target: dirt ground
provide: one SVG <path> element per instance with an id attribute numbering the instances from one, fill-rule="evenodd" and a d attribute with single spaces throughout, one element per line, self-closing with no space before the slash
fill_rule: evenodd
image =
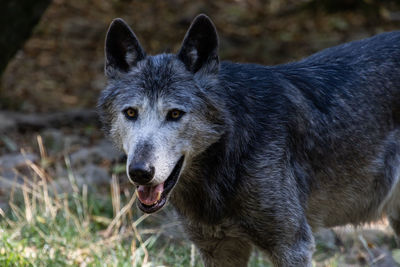
<path id="1" fill-rule="evenodd" d="M 55 0 L 46 12 L 31 38 L 10 64 L 2 80 L 0 94 L 0 108 L 42 112 L 81 107 L 94 107 L 99 91 L 104 87 L 103 68 L 103 46 L 106 29 L 113 18 L 122 17 L 130 24 L 148 53 L 171 52 L 177 51 L 191 20 L 199 13 L 206 13 L 213 19 L 218 29 L 220 38 L 220 55 L 222 60 L 275 64 L 296 60 L 324 48 L 348 41 L 363 38 L 385 31 L 398 29 L 400 20 L 399 5 L 394 1 L 367 1 L 343 0 L 336 3 L 365 3 L 337 11 L 335 7 L 318 5 L 311 1 L 277 0 L 272 1 L 250 0 L 238 0 L 234 1 L 220 0 L 193 1 L 175 0 L 162 1 L 152 0 L 143 1 L 117 0 L 112 1 L 98 0 Z"/>

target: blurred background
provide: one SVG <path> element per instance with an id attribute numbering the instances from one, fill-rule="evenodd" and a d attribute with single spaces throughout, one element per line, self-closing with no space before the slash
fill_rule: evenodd
<path id="1" fill-rule="evenodd" d="M 102 135 L 95 110 L 97 98 L 105 83 L 103 72 L 105 34 L 110 21 L 116 17 L 122 17 L 131 26 L 149 55 L 164 52 L 176 52 L 191 21 L 197 14 L 204 13 L 210 16 L 216 25 L 220 38 L 220 59 L 225 60 L 273 65 L 297 60 L 319 50 L 345 42 L 365 38 L 382 32 L 400 29 L 400 1 L 356 0 L 211 0 L 197 1 L 175 0 L 52 0 L 2 0 L 0 6 L 0 146 L 0 266 L 7 266 L 201 266 L 198 253 L 184 237 L 171 207 L 149 218 L 136 209 L 134 189 L 126 180 L 124 158 Z M 317 234 L 317 248 L 314 258 L 315 266 L 400 266 L 400 250 L 396 248 L 393 234 L 384 218 L 381 222 L 364 227 L 347 227 L 323 231 Z M 255 251 L 249 266 L 271 266 L 260 252 Z"/>

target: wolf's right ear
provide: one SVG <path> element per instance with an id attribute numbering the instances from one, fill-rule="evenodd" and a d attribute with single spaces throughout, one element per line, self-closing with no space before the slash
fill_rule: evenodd
<path id="1" fill-rule="evenodd" d="M 108 30 L 106 38 L 105 47 L 105 55 L 106 59 L 105 64 L 105 73 L 108 78 L 115 77 L 119 73 L 124 72 L 128 72 L 132 67 L 136 66 L 137 62 L 145 58 L 145 53 L 140 44 L 137 38 L 134 33 L 124 20 L 118 18 L 113 20 Z"/>
<path id="2" fill-rule="evenodd" d="M 207 73 L 217 73 L 219 68 L 218 47 L 218 38 L 215 26 L 207 15 L 201 14 L 196 17 L 192 23 L 184 38 L 181 49 L 178 53 L 178 57 L 185 65 L 188 70 L 195 73 L 201 70 Z"/>

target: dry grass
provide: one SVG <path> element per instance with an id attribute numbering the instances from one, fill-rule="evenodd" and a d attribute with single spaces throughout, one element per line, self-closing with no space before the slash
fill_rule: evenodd
<path id="1" fill-rule="evenodd" d="M 1 182 L 9 185 L 9 210 L 0 210 L 0 266 L 192 266 L 202 266 L 197 252 L 192 244 L 179 233 L 175 235 L 171 233 L 180 229 L 175 217 L 167 217 L 173 213 L 167 206 L 167 211 L 148 216 L 138 211 L 135 204 L 136 193 L 120 185 L 117 173 L 112 175 L 109 193 L 97 191 L 87 185 L 78 186 L 68 156 L 63 157 L 67 176 L 54 179 L 50 174 L 49 159 L 40 136 L 37 140 L 41 157 L 40 164 L 26 160 L 27 172 L 14 171 L 20 179 L 13 181 L 0 177 Z M 317 249 L 314 255 L 314 265 L 320 267 L 380 265 L 378 264 L 388 258 L 387 252 L 392 252 L 396 262 L 400 262 L 400 251 L 387 246 L 391 241 L 393 235 L 382 235 L 377 239 L 377 232 L 368 234 L 354 229 L 347 231 L 343 228 L 337 231 L 342 244 L 338 245 L 324 240 L 317 241 Z M 248 266 L 271 266 L 260 251 L 255 251 Z M 60 187 L 60 179 L 68 180 L 67 184 Z"/>
<path id="2" fill-rule="evenodd" d="M 9 211 L 0 210 L 1 219 L 0 242 L 0 266 L 67 266 L 71 265 L 80 266 L 161 266 L 166 262 L 176 260 L 167 258 L 175 255 L 151 253 L 158 256 L 151 258 L 148 250 L 159 246 L 156 242 L 162 234 L 162 227 L 140 227 L 148 215 L 141 215 L 134 206 L 136 193 L 121 189 L 117 176 L 113 175 L 110 185 L 111 193 L 108 197 L 96 194 L 85 185 L 78 187 L 69 159 L 65 156 L 65 165 L 68 172 L 69 188 L 64 188 L 63 193 L 57 190 L 56 182 L 46 171 L 43 167 L 28 160 L 26 164 L 30 170 L 30 175 L 24 175 L 16 170 L 14 171 L 23 178 L 23 182 L 10 181 L 0 176 L 2 181 L 11 185 Z M 185 262 L 191 262 L 191 266 L 196 266 L 197 259 L 194 250 L 189 245 L 176 254 L 187 258 Z M 46 162 L 47 153 L 39 136 L 38 141 L 41 157 L 41 162 Z"/>

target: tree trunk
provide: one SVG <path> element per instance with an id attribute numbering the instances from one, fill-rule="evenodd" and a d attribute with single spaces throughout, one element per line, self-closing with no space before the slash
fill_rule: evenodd
<path id="1" fill-rule="evenodd" d="M 24 43 L 30 36 L 34 27 L 39 21 L 43 13 L 51 2 L 51 0 L 0 0 L 0 77 L 8 63 L 13 57 L 18 50 L 22 47 Z"/>

